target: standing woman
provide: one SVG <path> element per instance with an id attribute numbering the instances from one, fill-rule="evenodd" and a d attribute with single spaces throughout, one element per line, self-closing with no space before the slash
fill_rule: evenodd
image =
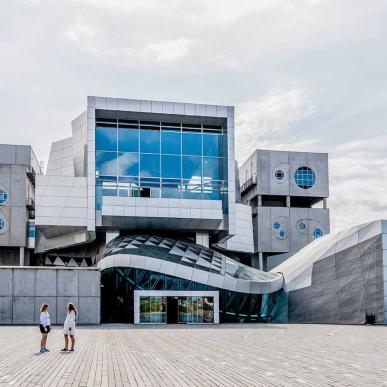
<path id="1" fill-rule="evenodd" d="M 41 347 L 40 352 L 42 353 L 50 351 L 46 348 L 47 336 L 51 329 L 50 314 L 49 316 L 48 309 L 49 305 L 46 303 L 41 306 L 40 311 L 40 325 L 39 325 L 42 336 L 41 339 Z"/>
<path id="2" fill-rule="evenodd" d="M 77 311 L 73 303 L 69 303 L 68 306 L 68 311 L 66 319 L 64 323 L 64 329 L 65 347 L 61 350 L 64 351 L 68 351 L 68 338 L 70 335 L 71 341 L 71 347 L 70 351 L 74 351 L 75 347 L 75 325 L 76 321 Z"/>

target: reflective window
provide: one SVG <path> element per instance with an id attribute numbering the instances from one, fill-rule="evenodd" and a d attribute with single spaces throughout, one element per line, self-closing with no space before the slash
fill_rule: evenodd
<path id="1" fill-rule="evenodd" d="M 172 132 L 162 131 L 161 134 L 161 152 L 164 154 L 181 154 L 181 133 L 177 131 Z"/>
<path id="2" fill-rule="evenodd" d="M 158 155 L 142 154 L 140 156 L 140 175 L 146 177 L 159 177 L 160 175 L 160 156 Z"/>
<path id="3" fill-rule="evenodd" d="M 6 224 L 4 219 L 0 218 L 0 230 L 4 229 Z"/>
<path id="4" fill-rule="evenodd" d="M 182 154 L 187 155 L 202 155 L 202 137 L 201 133 L 191 132 L 184 132 L 183 130 L 182 137 Z"/>
<path id="5" fill-rule="evenodd" d="M 106 119 L 96 129 L 96 175 L 99 182 L 106 181 L 106 178 L 115 177 L 116 181 L 123 177 L 137 177 L 136 191 L 131 181 L 130 186 L 118 184 L 115 188 L 111 187 L 102 189 L 101 184 L 97 191 L 97 195 L 101 196 L 102 192 L 116 193 L 121 196 L 140 195 L 150 197 L 154 195 L 164 197 L 176 197 L 202 199 L 218 199 L 223 197 L 222 190 L 224 186 L 224 166 L 225 160 L 222 156 L 224 141 L 222 132 L 213 132 L 202 128 L 201 124 L 190 124 L 189 128 L 179 123 L 158 122 Z M 144 178 L 156 178 L 158 191 L 150 189 L 153 182 Z M 160 179 L 177 179 L 177 182 L 163 182 L 162 186 Z M 96 198 L 96 203 L 102 203 L 101 198 Z M 142 186 L 149 190 L 141 190 Z"/>
<path id="6" fill-rule="evenodd" d="M 202 158 L 198 157 L 190 156 L 183 156 L 182 159 L 182 177 L 185 178 L 190 179 L 195 178 L 201 180 L 202 172 Z"/>
<path id="7" fill-rule="evenodd" d="M 323 236 L 323 233 L 321 229 L 320 228 L 316 228 L 313 232 L 313 234 L 314 238 L 318 238 Z"/>
<path id="8" fill-rule="evenodd" d="M 221 156 L 222 152 L 222 135 L 216 134 L 205 134 L 207 133 L 203 134 L 203 155 L 206 156 L 214 156 L 216 157 Z"/>
<path id="9" fill-rule="evenodd" d="M 96 174 L 101 176 L 102 175 L 117 175 L 117 162 L 116 153 L 112 152 L 105 152 L 97 151 L 96 154 Z"/>
<path id="10" fill-rule="evenodd" d="M 180 178 L 181 176 L 181 157 L 179 156 L 163 155 L 161 158 L 162 168 L 162 172 L 161 176 L 165 178 Z"/>
<path id="11" fill-rule="evenodd" d="M 118 176 L 138 176 L 139 172 L 139 158 L 137 153 L 118 153 Z"/>
<path id="12" fill-rule="evenodd" d="M 129 129 L 119 128 L 118 131 L 118 149 L 119 151 L 128 152 L 138 152 L 139 144 L 139 130 L 135 129 Z"/>
<path id="13" fill-rule="evenodd" d="M 97 127 L 96 130 L 96 150 L 115 151 L 117 150 L 117 130 L 116 128 L 104 127 Z"/>
<path id="14" fill-rule="evenodd" d="M 3 205 L 7 203 L 8 199 L 8 194 L 6 190 L 4 189 L 0 189 L 0 205 Z"/>
<path id="15" fill-rule="evenodd" d="M 160 153 L 160 131 L 158 130 L 141 130 L 140 133 L 140 152 L 143 153 Z"/>
<path id="16" fill-rule="evenodd" d="M 294 178 L 296 183 L 300 188 L 307 189 L 312 187 L 315 183 L 315 174 L 311 168 L 307 167 L 303 166 L 303 167 L 298 168 L 295 173 Z"/>
<path id="17" fill-rule="evenodd" d="M 204 157 L 203 160 L 203 179 L 210 180 L 218 180 L 222 179 L 222 175 L 221 170 L 222 166 L 221 163 L 221 159 L 217 158 Z"/>

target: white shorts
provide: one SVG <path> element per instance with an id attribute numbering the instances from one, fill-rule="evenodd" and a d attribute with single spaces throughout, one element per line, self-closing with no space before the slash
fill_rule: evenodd
<path id="1" fill-rule="evenodd" d="M 67 328 L 65 325 L 64 330 L 64 335 L 76 336 L 75 335 L 75 328 L 72 328 L 70 332 L 70 330 L 68 326 Z"/>

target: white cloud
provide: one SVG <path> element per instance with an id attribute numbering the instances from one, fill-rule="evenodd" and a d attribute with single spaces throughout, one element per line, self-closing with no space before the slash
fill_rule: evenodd
<path id="1" fill-rule="evenodd" d="M 239 159 L 246 158 L 252 151 L 258 147 L 263 148 L 270 144 L 270 148 L 282 149 L 290 143 L 285 141 L 289 138 L 290 131 L 300 122 L 314 113 L 314 106 L 312 101 L 302 89 L 296 89 L 284 90 L 280 89 L 271 91 L 251 102 L 245 102 L 237 106 L 236 113 L 236 125 L 238 133 L 237 142 L 237 156 Z M 309 140 L 303 140 L 299 145 L 304 146 Z"/>

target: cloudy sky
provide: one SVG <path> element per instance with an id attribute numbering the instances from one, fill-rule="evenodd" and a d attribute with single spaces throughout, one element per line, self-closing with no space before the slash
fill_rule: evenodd
<path id="1" fill-rule="evenodd" d="M 2 143 L 31 144 L 40 160 L 47 160 L 51 141 L 70 136 L 70 121 L 84 109 L 87 95 L 91 95 L 236 105 L 237 157 L 240 163 L 256 148 L 328 152 L 330 156 L 331 196 L 329 200 L 333 229 L 387 216 L 387 0 L 381 0 L 65 0 L 1 0 L 0 24 L 0 108 L 2 119 L 0 130 Z"/>

